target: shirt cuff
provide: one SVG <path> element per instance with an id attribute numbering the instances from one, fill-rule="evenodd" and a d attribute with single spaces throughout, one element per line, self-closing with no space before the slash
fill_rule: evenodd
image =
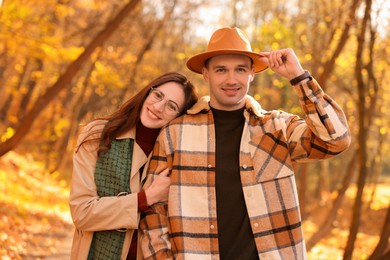
<path id="1" fill-rule="evenodd" d="M 139 192 L 138 193 L 138 211 L 139 213 L 147 210 L 148 208 L 147 202 L 146 195 L 144 190 L 143 190 Z"/>

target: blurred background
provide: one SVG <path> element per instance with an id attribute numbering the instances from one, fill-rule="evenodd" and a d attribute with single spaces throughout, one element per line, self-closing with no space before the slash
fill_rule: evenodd
<path id="1" fill-rule="evenodd" d="M 73 229 L 68 207 L 68 198 L 72 167 L 72 154 L 77 136 L 82 126 L 96 116 L 109 114 L 152 79 L 165 72 L 176 71 L 186 74 L 198 88 L 200 96 L 208 94 L 208 89 L 202 78 L 186 69 L 185 62 L 191 55 L 204 51 L 212 32 L 223 26 L 238 26 L 248 35 L 256 52 L 289 47 L 294 49 L 304 68 L 309 70 L 328 94 L 340 104 L 346 113 L 353 138 L 351 147 L 342 154 L 324 162 L 295 165 L 306 241 L 310 259 L 390 259 L 389 237 L 390 233 L 390 153 L 389 140 L 390 116 L 390 0 L 234 0 L 230 1 L 182 0 L 130 0 L 0 0 L 0 259 L 68 259 Z M 302 115 L 297 98 L 288 82 L 268 70 L 257 75 L 249 91 L 266 110 L 279 109 Z"/>

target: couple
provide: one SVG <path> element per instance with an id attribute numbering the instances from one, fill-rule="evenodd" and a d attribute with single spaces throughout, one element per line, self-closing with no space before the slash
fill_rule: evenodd
<path id="1" fill-rule="evenodd" d="M 350 145 L 350 134 L 343 111 L 321 88 L 308 72 L 303 70 L 293 50 L 287 49 L 258 53 L 252 52 L 250 43 L 239 28 L 221 28 L 212 35 L 206 51 L 194 56 L 187 61 L 187 67 L 193 72 L 203 74 L 204 79 L 209 85 L 210 96 L 198 100 L 194 87 L 183 75 L 176 73 L 165 74 L 154 80 L 113 114 L 109 117 L 96 120 L 86 126 L 80 136 L 74 155 L 74 167 L 70 198 L 71 214 L 76 228 L 72 249 L 72 259 L 285 259 L 307 259 L 292 163 L 329 158 L 344 151 Z M 268 67 L 278 74 L 290 80 L 305 114 L 305 119 L 280 111 L 266 111 L 247 93 L 254 76 Z"/>

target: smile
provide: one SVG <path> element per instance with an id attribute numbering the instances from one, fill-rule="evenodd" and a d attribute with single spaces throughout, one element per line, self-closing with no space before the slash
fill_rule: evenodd
<path id="1" fill-rule="evenodd" d="M 153 118 L 156 119 L 160 119 L 158 120 L 162 119 L 155 113 L 150 109 L 148 108 L 147 110 L 149 115 Z"/>
<path id="2" fill-rule="evenodd" d="M 227 93 L 235 93 L 239 91 L 241 89 L 239 88 L 222 88 L 223 91 Z"/>

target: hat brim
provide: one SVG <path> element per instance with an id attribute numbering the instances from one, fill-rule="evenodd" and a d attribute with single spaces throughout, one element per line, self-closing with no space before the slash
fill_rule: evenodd
<path id="1" fill-rule="evenodd" d="M 250 57 L 253 61 L 254 68 L 256 73 L 263 71 L 268 68 L 268 65 L 265 60 L 265 57 L 261 55 L 258 53 L 246 51 L 234 50 L 229 50 L 225 49 L 225 50 L 210 51 L 201 53 L 194 56 L 189 59 L 186 63 L 187 68 L 196 73 L 202 74 L 202 70 L 207 59 L 208 59 L 215 56 L 226 54 L 239 54 L 244 55 Z"/>

